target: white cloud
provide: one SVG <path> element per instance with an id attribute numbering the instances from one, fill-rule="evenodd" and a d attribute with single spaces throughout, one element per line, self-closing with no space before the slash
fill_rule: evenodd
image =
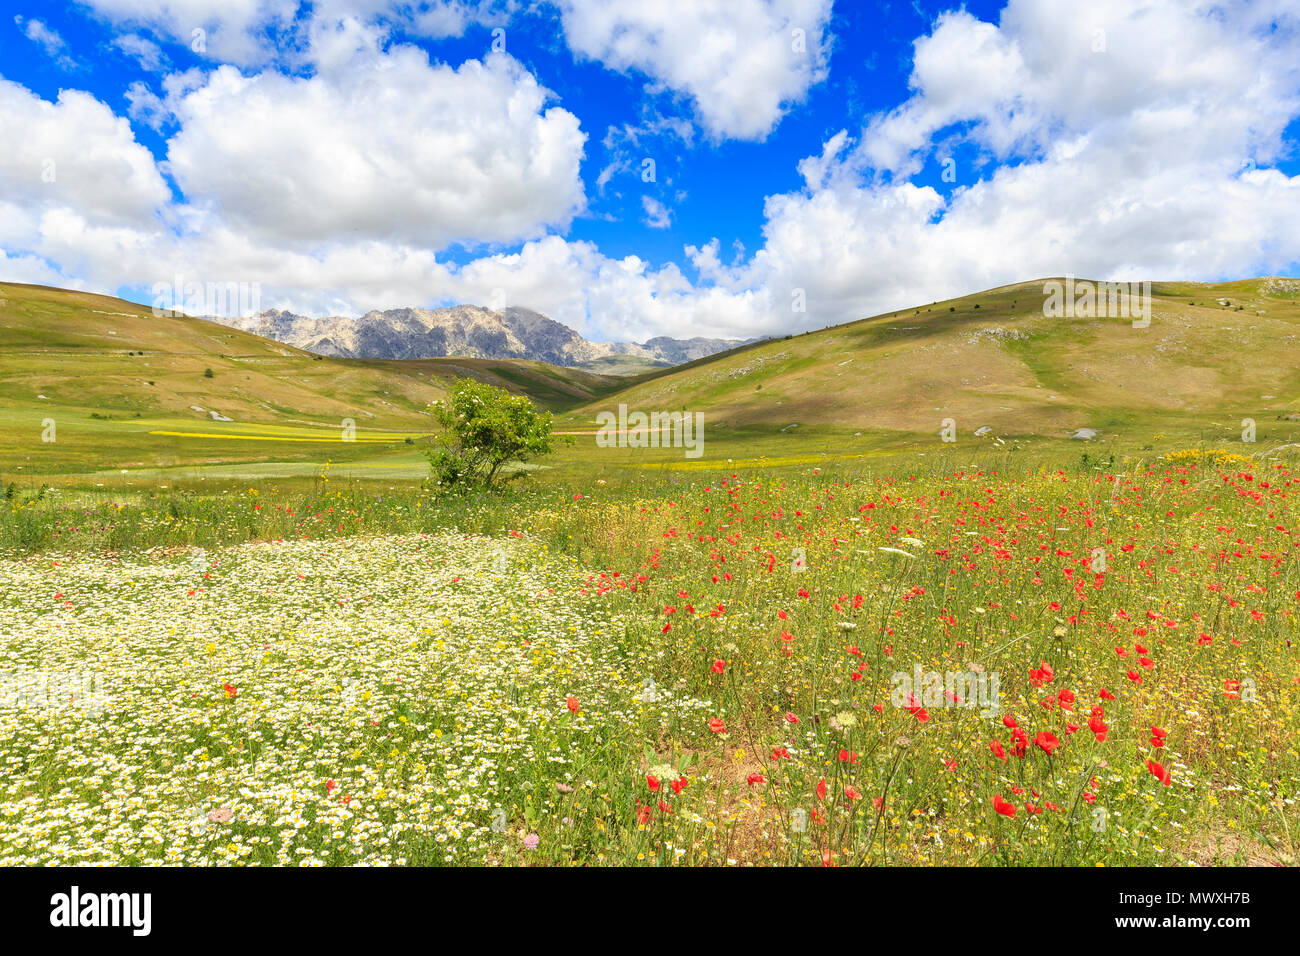
<path id="1" fill-rule="evenodd" d="M 1107 3 L 1073 19 L 1074 4 L 1012 1 L 996 27 L 961 12 L 940 17 L 932 34 L 917 41 L 912 97 L 897 109 L 869 123 L 857 147 L 843 131 L 800 165 L 807 189 L 767 198 L 763 248 L 743 266 L 723 268 L 714 248 L 688 249 L 700 273 L 731 290 L 766 289 L 776 309 L 759 320 L 768 332 L 814 327 L 1025 279 L 1068 272 L 1099 278 L 1206 278 L 1282 270 L 1300 257 L 1300 179 L 1269 168 L 1241 173 L 1244 161 L 1277 159 L 1287 123 L 1300 113 L 1300 76 L 1295 17 L 1268 28 L 1278 8 L 1241 7 L 1236 18 L 1207 19 L 1185 4 Z M 906 181 L 953 124 L 967 124 L 970 139 L 998 157 L 1021 159 L 980 180 L 959 167 L 958 187 L 950 197 Z M 807 294 L 808 315 L 789 311 L 794 288 Z M 1092 53 L 1093 29 L 1105 29 L 1105 52 Z"/>
<path id="2" fill-rule="evenodd" d="M 1070 135 L 1132 136 L 1161 123 L 1170 124 L 1177 136 L 1149 138 L 1148 146 L 1164 155 L 1213 153 L 1243 155 L 1259 149 L 1266 158 L 1275 158 L 1282 128 L 1297 111 L 1300 65 L 1296 44 L 1297 12 L 1269 2 L 1239 3 L 1217 12 L 1176 0 L 1098 0 L 1082 8 L 1066 0 L 1011 0 L 997 25 L 980 21 L 963 10 L 940 15 L 931 33 L 916 40 L 910 99 L 895 110 L 874 119 L 864 135 L 861 160 L 876 168 L 907 172 L 916 169 L 914 152 L 928 148 L 935 134 L 956 123 L 969 129 L 970 137 L 996 157 L 1040 154 Z"/>
<path id="3" fill-rule="evenodd" d="M 317 243 L 344 237 L 369 237 L 436 248 L 453 243 L 504 243 L 540 236 L 549 227 L 564 228 L 586 203 L 579 171 L 585 138 L 573 113 L 547 103 L 551 95 L 511 57 L 498 54 L 454 68 L 431 64 L 419 48 L 397 45 L 386 53 L 366 52 L 308 79 L 268 71 L 249 77 L 228 66 L 212 71 L 204 84 L 167 100 L 181 126 L 167 148 L 170 169 L 191 203 L 212 209 L 228 224 L 283 241 Z"/>
<path id="4" fill-rule="evenodd" d="M 141 68 L 149 72 L 159 72 L 167 67 L 168 61 L 158 44 L 147 38 L 134 33 L 128 33 L 116 37 L 113 41 L 114 46 L 137 61 Z"/>
<path id="5" fill-rule="evenodd" d="M 125 95 L 128 101 L 128 114 L 131 119 L 155 130 L 160 130 L 165 120 L 169 117 L 170 113 L 163 100 L 144 83 L 136 80 L 127 89 Z"/>
<path id="6" fill-rule="evenodd" d="M 653 229 L 666 229 L 671 226 L 672 218 L 672 211 L 661 202 L 647 195 L 642 195 L 642 203 L 645 214 L 644 224 Z"/>
<path id="7" fill-rule="evenodd" d="M 382 33 L 363 20 L 321 22 L 313 39 L 321 68 L 309 79 L 223 69 L 168 76 L 161 87 L 179 125 L 168 157 L 185 202 L 168 206 L 165 183 L 124 122 L 87 94 L 65 93 L 53 104 L 0 80 L 0 140 L 20 144 L 0 158 L 0 277 L 58 274 L 103 290 L 186 275 L 199 280 L 261 282 L 262 304 L 321 314 L 447 301 L 488 303 L 502 289 L 509 304 L 535 307 L 597 339 L 784 333 L 846 320 L 1015 281 L 1068 272 L 1095 278 L 1205 279 L 1282 271 L 1300 260 L 1300 179 L 1267 167 L 1283 155 L 1284 131 L 1300 112 L 1299 22 L 1280 4 L 1238 4 L 1206 17 L 1189 5 L 1157 2 L 1089 5 L 1013 0 L 995 25 L 961 12 L 944 15 L 917 43 L 910 98 L 898 108 L 836 135 L 798 165 L 804 188 L 766 197 L 762 246 L 725 264 L 717 238 L 686 246 L 689 277 L 676 265 L 604 256 L 594 244 L 544 233 L 565 228 L 584 200 L 577 169 L 584 142 L 575 117 L 547 103 L 546 93 L 513 61 L 503 56 L 450 69 L 402 46 L 381 53 Z M 981 175 L 958 148 L 958 188 L 948 196 L 906 177 L 961 144 L 1009 162 Z M 458 265 L 438 257 L 447 242 L 511 242 L 524 244 Z M 42 156 L 59 155 L 59 191 L 38 188 Z M 626 130 L 611 132 L 611 144 L 633 157 L 638 143 Z M 146 117 L 158 106 L 138 89 L 132 107 Z M 808 313 L 791 312 L 793 290 L 806 294 Z M 1092 52 L 1095 29 L 1105 29 L 1105 52 Z"/>
<path id="8" fill-rule="evenodd" d="M 435 39 L 462 35 L 469 25 L 474 24 L 496 27 L 506 25 L 519 7 L 517 0 L 436 0 L 421 3 L 412 10 L 409 17 L 409 26 L 418 35 Z"/>
<path id="9" fill-rule="evenodd" d="M 314 0 L 309 4 L 296 0 L 83 0 L 83 4 L 103 19 L 118 26 L 148 31 L 168 42 L 177 43 L 215 61 L 231 63 L 247 68 L 278 62 L 310 61 L 317 51 L 313 49 L 319 30 L 327 33 L 340 24 L 349 22 L 386 35 L 391 27 L 400 26 L 414 35 L 435 39 L 461 35 L 469 25 L 506 25 L 521 6 L 519 0 Z M 127 52 L 139 56 L 145 69 L 153 71 L 154 54 L 141 45 L 151 43 L 147 38 L 125 39 Z"/>
<path id="10" fill-rule="evenodd" d="M 23 283 L 54 286 L 60 288 L 81 288 L 83 284 L 64 275 L 45 261 L 33 255 L 10 255 L 0 248 L 0 279 L 7 282 Z"/>
<path id="11" fill-rule="evenodd" d="M 608 127 L 601 144 L 606 154 L 603 166 L 596 180 L 597 191 L 603 196 L 607 186 L 618 176 L 633 174 L 641 181 L 644 159 L 676 151 L 678 141 L 689 150 L 694 146 L 695 129 L 689 118 L 666 116 L 647 110 L 647 116 L 639 123 Z"/>
<path id="12" fill-rule="evenodd" d="M 291 33 L 300 0 L 84 0 L 85 5 L 102 18 L 120 26 L 148 29 L 160 37 L 179 43 L 197 53 L 227 62 L 245 65 L 263 62 L 274 55 L 276 33 Z"/>
<path id="13" fill-rule="evenodd" d="M 63 90 L 53 104 L 15 83 L 0 78 L 0 142 L 7 144 L 0 152 L 0 201 L 9 201 L 34 214 L 59 207 L 73 208 L 90 221 L 143 224 L 152 221 L 157 210 L 169 201 L 169 193 L 150 152 L 137 142 L 127 120 L 115 115 L 109 107 L 85 92 Z"/>
<path id="14" fill-rule="evenodd" d="M 558 0 L 565 37 L 572 51 L 619 71 L 636 70 L 650 77 L 653 83 L 688 95 L 694 101 L 696 114 L 711 137 L 762 140 L 772 131 L 789 105 L 801 101 L 807 90 L 826 76 L 826 30 L 830 13 L 830 0 L 657 0 Z"/>
<path id="15" fill-rule="evenodd" d="M 38 19 L 25 19 L 20 15 L 15 15 L 14 24 L 19 27 L 27 38 L 42 48 L 48 57 L 54 60 L 65 70 L 75 69 L 77 64 L 68 54 L 68 45 L 61 35 Z"/>

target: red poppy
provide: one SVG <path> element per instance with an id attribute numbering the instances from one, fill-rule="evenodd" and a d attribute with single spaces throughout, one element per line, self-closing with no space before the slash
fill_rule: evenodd
<path id="1" fill-rule="evenodd" d="M 1010 818 L 1015 816 L 1016 812 L 1015 806 L 1007 802 L 999 795 L 995 795 L 993 799 L 993 804 L 994 808 L 997 813 Z"/>
<path id="2" fill-rule="evenodd" d="M 1026 755 L 1029 741 L 1028 735 L 1021 729 L 1017 727 L 1013 731 L 1013 739 L 1012 752 L 1015 756 L 1023 758 Z"/>
<path id="3" fill-rule="evenodd" d="M 1108 731 L 1108 726 L 1101 716 L 1095 715 L 1088 720 L 1089 729 L 1094 733 L 1098 742 L 1105 742 Z"/>
<path id="4" fill-rule="evenodd" d="M 1147 760 L 1147 766 L 1150 772 L 1160 780 L 1163 785 L 1169 786 L 1171 782 L 1171 774 L 1165 769 L 1161 763 L 1153 760 Z"/>
<path id="5" fill-rule="evenodd" d="M 1052 733 L 1047 731 L 1040 731 L 1036 736 L 1034 741 L 1037 746 L 1050 756 L 1061 744 L 1060 740 Z"/>

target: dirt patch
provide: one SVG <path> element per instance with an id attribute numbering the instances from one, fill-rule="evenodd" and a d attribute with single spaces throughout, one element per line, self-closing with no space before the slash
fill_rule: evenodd
<path id="1" fill-rule="evenodd" d="M 1283 866 L 1292 864 L 1295 860 L 1286 860 L 1287 855 L 1275 850 L 1262 841 L 1251 836 L 1237 833 L 1221 833 L 1203 834 L 1193 838 L 1183 852 L 1191 860 L 1202 866 Z"/>

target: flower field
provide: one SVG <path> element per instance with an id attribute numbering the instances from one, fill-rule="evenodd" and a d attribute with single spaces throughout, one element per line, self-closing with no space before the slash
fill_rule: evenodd
<path id="1" fill-rule="evenodd" d="M 491 513 L 465 511 L 462 527 L 406 530 L 340 524 L 216 548 L 13 554 L 0 565 L 0 624 L 7 697 L 0 701 L 0 861 L 192 864 L 1090 865 L 1295 862 L 1300 759 L 1300 652 L 1295 646 L 1300 587 L 1292 500 L 1300 480 L 1284 461 L 1160 462 L 1119 475 L 1093 469 L 870 474 L 750 469 L 658 484 L 644 478 L 509 498 Z M 221 503 L 248 522 L 277 520 L 274 488 Z M 424 513 L 414 489 L 404 514 Z"/>
<path id="2" fill-rule="evenodd" d="M 606 784 L 604 762 L 634 727 L 684 722 L 705 704 L 667 694 L 648 712 L 618 675 L 634 661 L 619 649 L 607 610 L 581 598 L 582 579 L 535 547 L 471 538 L 413 536 L 262 545 L 150 564 L 64 560 L 17 561 L 4 566 L 6 661 L 12 676 L 26 674 L 26 690 L 12 691 L 0 718 L 4 776 L 0 816 L 0 860 L 6 863 L 333 864 L 471 863 L 510 857 L 523 843 L 506 839 L 506 824 L 540 824 L 561 809 L 589 821 L 572 839 L 590 839 L 591 778 Z M 39 672 L 103 675 L 61 697 L 39 690 L 32 676 Z M 574 713 L 565 706 L 568 696 L 583 702 Z M 574 787 L 564 802 L 556 786 Z"/>

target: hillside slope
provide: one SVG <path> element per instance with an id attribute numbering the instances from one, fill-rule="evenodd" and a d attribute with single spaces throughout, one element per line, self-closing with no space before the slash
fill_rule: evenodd
<path id="1" fill-rule="evenodd" d="M 703 411 L 715 436 L 734 428 L 868 430 L 937 436 L 943 419 L 952 418 L 963 437 L 987 425 L 994 434 L 1066 438 L 1082 427 L 1113 434 L 1136 428 L 1172 428 L 1191 435 L 1238 435 L 1243 416 L 1288 437 L 1294 431 L 1284 417 L 1300 409 L 1300 280 L 1267 278 L 1225 283 L 1154 283 L 1150 327 L 1136 328 L 1125 318 L 1047 318 L 1043 313 L 1045 280 L 1035 280 L 754 345 L 646 377 L 631 386 L 565 416 L 565 423 L 593 421 L 596 414 L 625 402 L 631 409 Z"/>
<path id="2" fill-rule="evenodd" d="M 111 297 L 36 286 L 0 283 L 0 404 L 12 407 L 71 407 L 106 413 L 176 414 L 209 421 L 213 413 L 239 421 L 329 423 L 348 417 L 396 428 L 423 427 L 427 422 L 426 405 L 444 394 L 447 381 L 466 374 L 529 396 L 547 408 L 566 407 L 609 391 L 619 383 L 615 378 L 523 360 L 435 359 L 417 361 L 359 360 L 323 357 L 246 332 L 199 319 L 154 316 L 149 308 Z"/>
<path id="3" fill-rule="evenodd" d="M 467 375 L 524 394 L 545 408 L 566 409 L 610 391 L 626 380 L 532 361 L 441 358 L 417 361 L 361 360 L 321 357 L 255 335 L 199 319 L 154 316 L 150 308 L 111 297 L 36 286 L 0 283 L 0 471 L 6 478 L 150 468 L 204 467 L 249 462 L 296 462 L 308 474 L 330 462 L 351 461 L 399 452 L 409 458 L 408 475 L 427 472 L 408 442 L 430 432 L 427 404 L 443 396 L 452 379 Z M 356 440 L 344 443 L 346 421 L 354 423 Z"/>

